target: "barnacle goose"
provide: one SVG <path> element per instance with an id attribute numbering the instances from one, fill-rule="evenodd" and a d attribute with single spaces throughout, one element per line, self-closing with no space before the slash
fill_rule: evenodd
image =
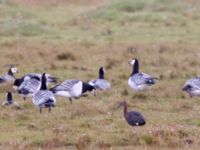
<path id="1" fill-rule="evenodd" d="M 99 72 L 99 78 L 98 79 L 89 81 L 89 84 L 93 86 L 97 89 L 102 90 L 104 91 L 109 89 L 110 87 L 111 89 L 111 85 L 107 80 L 106 81 L 104 77 L 105 69 L 102 67 L 100 67 Z"/>
<path id="2" fill-rule="evenodd" d="M 139 72 L 139 63 L 137 59 L 131 59 L 129 63 L 131 65 L 133 65 L 133 69 L 131 74 L 128 80 L 128 84 L 133 90 L 138 91 L 146 91 L 148 88 L 156 83 L 157 78 L 145 73 L 141 72 Z"/>
<path id="3" fill-rule="evenodd" d="M 38 107 L 40 109 L 40 113 L 42 112 L 42 108 L 45 107 L 49 108 L 49 112 L 51 111 L 51 107 L 54 107 L 56 102 L 56 100 L 53 93 L 51 93 L 53 92 L 47 89 L 46 80 L 47 80 L 44 72 L 42 75 L 41 83 L 42 81 L 40 89 L 33 97 L 33 101 L 34 105 Z"/>
<path id="4" fill-rule="evenodd" d="M 23 97 L 25 101 L 26 97 L 31 97 L 37 92 L 40 90 L 41 84 L 40 78 L 36 76 L 33 77 L 29 79 L 26 79 L 22 82 L 17 90 L 20 95 L 23 96 Z M 27 78 L 29 77 L 24 77 Z"/>
<path id="5" fill-rule="evenodd" d="M 41 81 L 42 74 L 36 73 L 28 73 L 30 74 L 26 74 L 20 78 L 16 79 L 14 82 L 14 89 L 17 90 L 18 88 L 24 81 L 29 80 L 32 78 L 39 78 Z M 47 85 L 50 83 L 57 83 L 58 79 L 58 78 L 49 74 L 46 74 L 47 81 Z"/>
<path id="6" fill-rule="evenodd" d="M 72 80 L 67 80 L 56 86 L 50 89 L 55 95 L 61 96 L 69 98 L 69 99 L 72 104 L 72 98 L 78 98 L 85 95 L 83 95 L 83 94 L 88 91 L 95 91 L 95 87 L 94 87 L 89 84 L 85 82 L 83 82 L 80 80 L 70 79 Z"/>
<path id="7" fill-rule="evenodd" d="M 6 74 L 2 76 L 0 76 L 0 83 L 14 82 L 15 78 L 14 74 L 18 72 L 18 71 L 17 67 L 13 66 L 15 65 L 9 64 L 5 66 L 9 67 L 9 69 L 7 73 L 8 74 Z"/>
<path id="8" fill-rule="evenodd" d="M 13 100 L 12 94 L 9 90 L 6 95 L 6 100 L 1 104 L 4 106 L 13 105 L 18 108 L 19 108 L 19 104 Z"/>
<path id="9" fill-rule="evenodd" d="M 200 96 L 200 77 L 197 77 L 187 80 L 185 84 L 184 85 L 182 90 L 188 93 L 191 97 L 196 96 Z"/>

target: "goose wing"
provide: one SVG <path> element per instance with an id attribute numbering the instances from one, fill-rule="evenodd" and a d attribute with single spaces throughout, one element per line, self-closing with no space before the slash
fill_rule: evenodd
<path id="1" fill-rule="evenodd" d="M 154 77 L 148 74 L 144 73 L 138 73 L 132 76 L 131 77 L 131 81 L 135 83 L 136 85 L 147 84 L 155 84 L 156 82 L 156 77 Z"/>
<path id="2" fill-rule="evenodd" d="M 52 92 L 48 90 L 43 90 L 45 91 L 42 90 L 38 92 L 34 95 L 33 99 L 33 103 L 37 106 L 40 106 L 50 102 L 55 104 L 56 100 Z"/>
<path id="3" fill-rule="evenodd" d="M 67 80 L 62 83 L 50 89 L 53 93 L 54 93 L 58 91 L 71 91 L 73 89 L 74 85 L 80 82 L 80 80 Z"/>

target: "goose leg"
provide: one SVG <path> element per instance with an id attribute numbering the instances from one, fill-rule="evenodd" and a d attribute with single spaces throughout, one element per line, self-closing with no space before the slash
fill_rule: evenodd
<path id="1" fill-rule="evenodd" d="M 40 106 L 40 113 L 42 113 L 42 108 Z"/>
<path id="2" fill-rule="evenodd" d="M 51 107 L 49 107 L 49 112 L 51 112 Z"/>
<path id="3" fill-rule="evenodd" d="M 26 99 L 26 97 L 23 97 L 24 102 Z"/>

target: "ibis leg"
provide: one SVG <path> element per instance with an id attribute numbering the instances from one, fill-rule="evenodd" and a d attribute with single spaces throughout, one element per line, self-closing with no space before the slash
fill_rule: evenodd
<path id="1" fill-rule="evenodd" d="M 42 113 L 42 108 L 40 106 L 40 113 Z"/>
<path id="2" fill-rule="evenodd" d="M 51 107 L 49 107 L 49 112 L 51 112 Z"/>

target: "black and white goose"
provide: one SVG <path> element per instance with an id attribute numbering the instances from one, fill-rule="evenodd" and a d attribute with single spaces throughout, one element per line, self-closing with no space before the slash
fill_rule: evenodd
<path id="1" fill-rule="evenodd" d="M 34 96 L 34 94 L 38 92 L 40 90 L 41 84 L 40 78 L 36 76 L 35 76 L 31 78 L 27 77 L 24 78 L 28 78 L 30 79 L 26 79 L 20 84 L 19 88 L 17 88 L 18 93 L 24 98 L 25 101 L 26 97 L 30 97 Z M 14 87 L 16 83 L 17 82 L 14 82 Z"/>
<path id="2" fill-rule="evenodd" d="M 133 65 L 133 69 L 131 74 L 128 80 L 128 85 L 135 91 L 145 91 L 150 87 L 156 83 L 157 78 L 145 73 L 141 72 L 139 72 L 139 63 L 137 59 L 131 59 L 129 63 L 129 64 Z"/>
<path id="3" fill-rule="evenodd" d="M 56 100 L 53 93 L 51 92 L 53 91 L 48 90 L 47 87 L 46 78 L 45 74 L 46 73 L 42 74 L 41 84 L 41 88 L 40 89 L 33 97 L 33 104 L 39 108 L 40 109 L 40 113 L 42 112 L 42 108 L 47 107 L 45 108 L 49 108 L 49 112 L 51 111 L 51 107 L 55 107 Z"/>
<path id="4" fill-rule="evenodd" d="M 200 96 L 200 77 L 197 77 L 187 80 L 185 84 L 184 85 L 182 90 L 188 93 L 191 97 L 196 96 Z"/>
<path id="5" fill-rule="evenodd" d="M 1 104 L 4 106 L 13 105 L 18 108 L 19 108 L 19 104 L 13 100 L 13 97 L 11 92 L 9 90 L 6 95 L 6 100 Z"/>
<path id="6" fill-rule="evenodd" d="M 72 104 L 72 98 L 78 98 L 82 96 L 83 96 L 84 93 L 88 91 L 95 91 L 95 87 L 94 87 L 89 84 L 85 82 L 83 82 L 80 80 L 70 79 L 72 80 L 67 80 L 56 86 L 50 89 L 55 95 L 61 96 L 69 98 L 69 99 Z"/>
<path id="7" fill-rule="evenodd" d="M 18 72 L 17 66 L 16 68 L 14 65 L 12 65 L 10 64 L 5 66 L 9 67 L 9 69 L 7 73 L 8 74 L 6 74 L 2 76 L 0 76 L 0 82 L 1 84 L 10 82 L 14 82 L 15 78 L 16 79 L 14 75 L 14 74 Z"/>
<path id="8" fill-rule="evenodd" d="M 26 74 L 20 78 L 16 79 L 14 82 L 14 89 L 17 90 L 21 84 L 25 81 L 29 80 L 33 78 L 35 79 L 38 78 L 41 80 L 42 74 L 38 73 L 28 73 L 30 74 Z M 47 81 L 47 85 L 51 83 L 57 83 L 58 79 L 58 78 L 49 74 L 46 74 Z"/>
<path id="9" fill-rule="evenodd" d="M 93 86 L 97 89 L 105 91 L 111 88 L 111 84 L 104 78 L 105 70 L 103 67 L 100 67 L 99 72 L 99 78 L 98 79 L 89 81 L 89 84 Z"/>

